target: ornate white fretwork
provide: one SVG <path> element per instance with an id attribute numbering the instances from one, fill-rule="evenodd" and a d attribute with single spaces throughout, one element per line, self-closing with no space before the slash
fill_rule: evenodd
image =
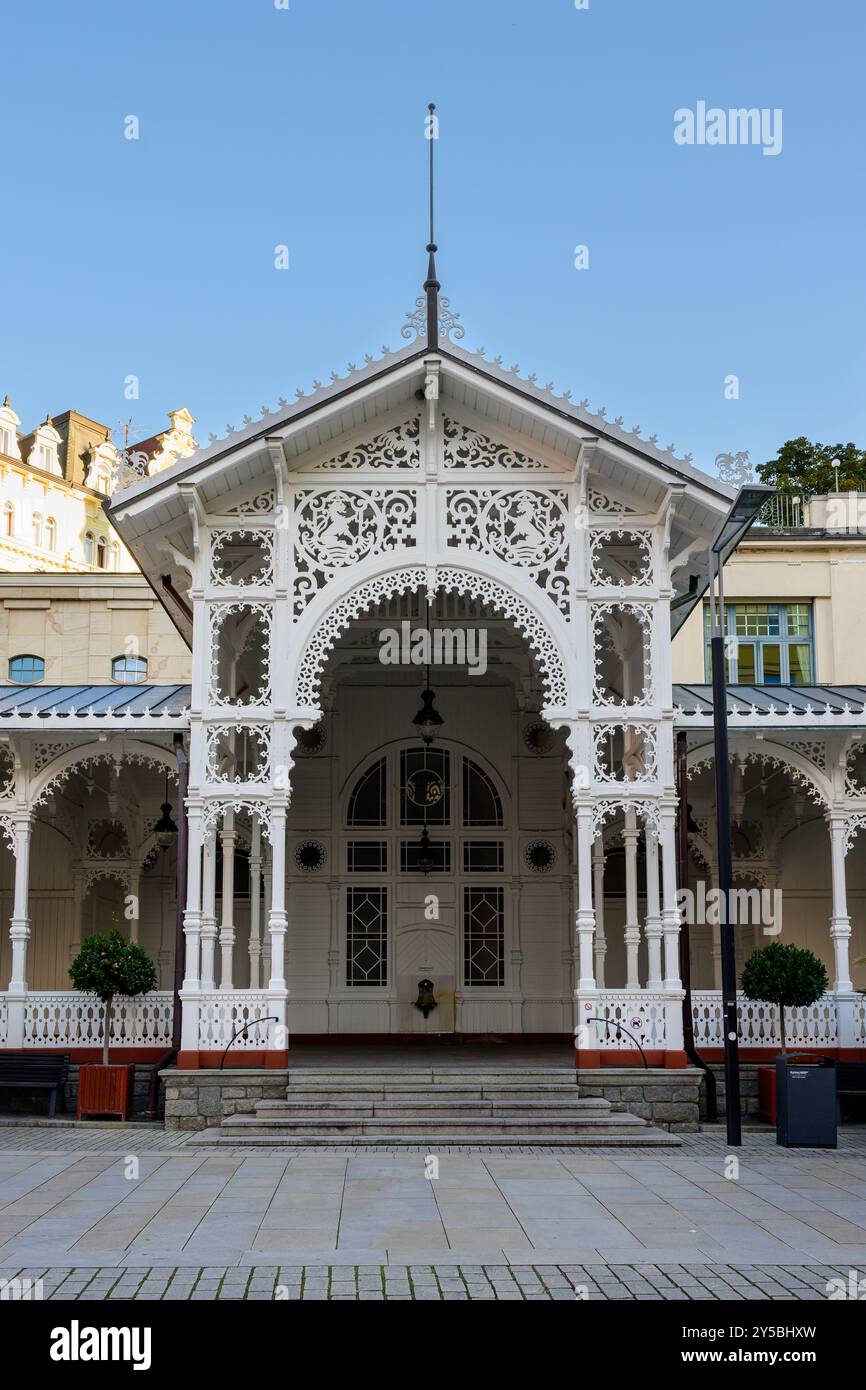
<path id="1" fill-rule="evenodd" d="M 33 743 L 32 760 L 32 769 L 34 773 L 38 772 L 58 755 L 73 746 L 67 743 L 38 740 Z"/>
<path id="2" fill-rule="evenodd" d="M 7 843 L 9 848 L 14 854 L 16 846 L 15 827 L 14 823 L 11 817 L 7 815 L 0 815 L 0 833 Z"/>
<path id="3" fill-rule="evenodd" d="M 528 573 L 568 620 L 570 616 L 568 497 L 564 491 L 531 489 L 454 489 L 446 493 L 446 544 L 450 547 L 490 554 Z"/>
<path id="4" fill-rule="evenodd" d="M 593 725 L 594 751 L 594 774 L 598 781 L 608 783 L 638 783 L 655 781 L 657 773 L 657 728 L 653 725 L 636 725 L 605 723 Z M 621 773 L 615 768 L 609 742 L 620 732 L 622 733 L 624 744 Z"/>
<path id="5" fill-rule="evenodd" d="M 273 490 L 268 490 L 244 500 L 226 509 L 226 515 L 250 516 L 264 516 L 273 512 L 275 508 L 275 494 Z"/>
<path id="6" fill-rule="evenodd" d="M 523 634 L 536 660 L 548 703 L 553 706 L 566 707 L 569 700 L 568 682 L 561 652 L 557 643 L 526 601 L 490 577 L 451 567 L 436 570 L 436 584 L 445 591 L 467 594 L 512 621 L 516 629 Z"/>
<path id="7" fill-rule="evenodd" d="M 658 837 L 661 833 L 661 815 L 658 802 L 654 799 L 623 797 L 615 800 L 599 799 L 592 803 L 592 835 L 593 839 L 602 830 L 606 822 L 612 819 L 626 807 L 633 808 L 642 819 L 645 825 L 651 828 Z M 573 787 L 575 806 L 577 807 L 578 789 Z"/>
<path id="8" fill-rule="evenodd" d="M 808 774 L 782 757 L 774 754 L 762 751 L 758 752 L 751 751 L 742 755 L 742 761 L 746 764 L 753 763 L 770 764 L 782 769 L 788 773 L 791 778 L 802 786 L 816 805 L 827 807 L 828 803 L 827 797 L 817 781 L 812 779 Z"/>
<path id="9" fill-rule="evenodd" d="M 214 834 L 228 811 L 237 815 L 242 812 L 259 820 L 262 834 L 270 841 L 271 835 L 271 803 L 266 800 L 255 800 L 248 798 L 235 798 L 230 796 L 225 798 L 209 798 L 203 803 L 201 823 L 203 836 Z"/>
<path id="10" fill-rule="evenodd" d="M 295 498 L 296 539 L 295 548 L 294 619 L 298 619 L 309 602 L 340 570 L 356 565 L 369 555 L 416 547 L 417 497 L 414 490 L 396 490 L 377 488 L 359 489 L 300 489 Z"/>
<path id="11" fill-rule="evenodd" d="M 383 600 L 398 594 L 424 588 L 426 580 L 426 571 L 420 567 L 394 571 L 377 577 L 360 586 L 342 599 L 319 623 L 308 642 L 299 662 L 296 690 L 296 701 L 299 706 L 314 708 L 318 705 L 322 668 L 328 652 L 350 622 Z"/>
<path id="12" fill-rule="evenodd" d="M 265 603 L 220 602 L 211 604 L 209 610 L 210 634 L 210 676 L 208 698 L 212 706 L 225 707 L 239 704 L 246 708 L 268 706 L 271 700 L 271 653 L 273 616 L 272 605 Z M 258 627 L 261 640 L 262 679 L 258 690 L 248 693 L 242 701 L 237 701 L 221 689 L 220 678 L 221 640 L 223 627 L 227 619 L 236 616 L 240 619 L 249 619 L 245 631 L 239 631 L 240 647 L 233 655 L 240 656 Z"/>
<path id="13" fill-rule="evenodd" d="M 420 465 L 420 451 L 419 446 L 420 420 L 417 416 L 403 424 L 378 434 L 370 440 L 354 446 L 336 456 L 315 464 L 311 471 L 328 471 L 395 468 L 400 469 L 418 469 Z"/>
<path id="14" fill-rule="evenodd" d="M 815 764 L 822 771 L 826 771 L 826 746 L 824 740 L 818 739 L 804 739 L 798 740 L 792 739 L 787 741 L 791 748 L 801 753 L 803 757 Z"/>
<path id="15" fill-rule="evenodd" d="M 128 862 L 113 862 L 109 859 L 102 862 L 87 862 L 82 868 L 82 875 L 84 891 L 88 891 L 93 884 L 100 880 L 115 880 L 128 890 L 130 886 L 132 869 Z"/>
<path id="16" fill-rule="evenodd" d="M 494 440 L 467 425 L 445 418 L 443 422 L 444 446 L 444 465 L 447 470 L 464 469 L 493 469 L 531 471 L 542 471 L 548 468 L 547 464 Z"/>
<path id="17" fill-rule="evenodd" d="M 6 749 L 0 749 L 0 798 L 12 797 L 15 789 L 15 765 L 13 755 Z"/>
<path id="18" fill-rule="evenodd" d="M 652 665 L 652 638 L 653 608 L 651 604 L 614 601 L 590 604 L 594 654 L 594 670 L 593 699 L 595 703 L 620 707 L 627 707 L 651 702 L 653 698 L 654 680 Z M 643 662 L 642 689 L 629 696 L 618 699 L 607 690 L 604 683 L 603 658 L 606 650 L 616 650 L 617 643 L 608 626 L 608 618 L 619 624 L 626 617 L 630 617 L 640 626 Z M 618 620 L 617 614 L 623 615 Z"/>
<path id="19" fill-rule="evenodd" d="M 845 819 L 844 852 L 847 855 L 857 835 L 866 825 L 866 812 L 855 812 L 849 814 Z"/>
<path id="20" fill-rule="evenodd" d="M 273 531 L 268 529 L 244 530 L 219 529 L 211 533 L 211 559 L 210 582 L 217 587 L 249 588 L 271 585 L 274 580 L 274 562 L 275 536 Z M 239 543 L 246 544 L 259 549 L 258 564 L 251 573 L 241 576 L 226 571 L 227 558 L 225 552 L 226 547 Z"/>
<path id="21" fill-rule="evenodd" d="M 232 724 L 209 725 L 207 729 L 206 758 L 206 775 L 209 782 L 240 784 L 266 784 L 270 776 L 271 726 L 263 724 L 238 723 Z M 240 754 L 236 750 L 235 743 L 247 739 L 247 747 L 252 744 L 254 767 L 239 766 L 243 761 L 243 749 Z"/>
<path id="22" fill-rule="evenodd" d="M 130 852 L 129 841 L 126 826 L 120 820 L 103 817 L 89 822 L 87 837 L 87 854 L 89 858 L 102 859 L 124 858 L 128 856 Z M 100 848 L 100 840 L 104 840 L 106 834 L 115 836 L 118 841 L 118 848 L 114 851 L 107 852 Z"/>
<path id="23" fill-rule="evenodd" d="M 602 492 L 589 487 L 587 498 L 590 511 L 605 515 L 617 515 L 630 513 L 634 510 L 621 502 L 610 498 Z"/>
<path id="24" fill-rule="evenodd" d="M 649 587 L 653 581 L 652 548 L 652 534 L 647 530 L 607 529 L 592 531 L 590 539 L 590 582 L 593 586 L 626 588 Z M 611 543 L 616 547 L 632 547 L 634 553 L 630 555 L 617 555 L 617 564 L 627 572 L 619 578 L 615 577 L 605 556 L 605 550 Z"/>
<path id="25" fill-rule="evenodd" d="M 72 775 L 84 769 L 100 765 L 113 764 L 121 768 L 124 764 L 133 764 L 154 768 L 171 780 L 177 780 L 177 767 L 170 753 L 166 752 L 164 759 L 146 754 L 125 751 L 119 755 L 107 752 L 86 754 L 50 777 L 32 801 L 31 809 L 35 809 L 46 802 Z"/>

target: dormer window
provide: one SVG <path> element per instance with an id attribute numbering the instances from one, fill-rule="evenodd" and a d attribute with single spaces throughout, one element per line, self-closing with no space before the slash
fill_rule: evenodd
<path id="1" fill-rule="evenodd" d="M 7 456 L 11 456 L 12 450 L 12 440 L 13 436 L 12 431 L 9 427 L 0 424 L 0 454 Z"/>
<path id="2" fill-rule="evenodd" d="M 31 465 L 43 471 L 59 475 L 61 471 L 58 452 L 62 437 L 56 429 L 49 415 L 41 426 L 35 432 L 33 445 L 29 457 L 29 461 Z"/>

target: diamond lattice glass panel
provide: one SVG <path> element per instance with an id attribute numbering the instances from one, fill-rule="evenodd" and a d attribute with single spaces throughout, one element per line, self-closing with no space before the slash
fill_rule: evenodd
<path id="1" fill-rule="evenodd" d="M 463 864 L 464 872 L 472 873 L 479 872 L 501 872 L 504 868 L 504 846 L 502 841 L 485 841 L 465 841 L 463 847 Z"/>
<path id="2" fill-rule="evenodd" d="M 504 983 L 504 891 L 502 887 L 464 887 L 463 903 L 464 953 L 464 985 L 469 986 L 488 986 L 501 987 Z"/>
<path id="3" fill-rule="evenodd" d="M 400 750 L 400 816 L 402 825 L 415 825 L 442 826 L 450 823 L 450 754 L 445 750 L 425 748 Z"/>
<path id="4" fill-rule="evenodd" d="M 382 986 L 387 984 L 387 888 L 348 888 L 347 893 L 347 925 L 346 980 L 347 986 Z"/>

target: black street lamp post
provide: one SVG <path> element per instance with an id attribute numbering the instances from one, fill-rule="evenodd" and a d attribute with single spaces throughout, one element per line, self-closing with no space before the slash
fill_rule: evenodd
<path id="1" fill-rule="evenodd" d="M 728 1145 L 741 1145 L 740 1079 L 739 1068 L 736 957 L 731 913 L 732 863 L 728 752 L 727 689 L 725 662 L 725 614 L 723 566 L 749 529 L 759 509 L 774 490 L 764 485 L 748 484 L 742 487 L 711 543 L 709 555 L 709 587 L 714 739 L 718 874 L 721 903 L 719 924 L 721 953 L 726 1125 Z"/>

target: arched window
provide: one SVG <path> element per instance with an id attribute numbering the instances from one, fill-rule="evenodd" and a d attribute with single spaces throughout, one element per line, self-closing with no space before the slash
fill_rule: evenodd
<path id="1" fill-rule="evenodd" d="M 110 569 L 116 572 L 119 568 L 120 551 L 118 542 L 112 542 L 109 548 L 110 560 Z"/>
<path id="2" fill-rule="evenodd" d="M 84 544 L 84 552 L 85 564 L 94 565 L 96 552 L 95 545 L 95 538 L 92 532 L 89 531 L 85 533 Z"/>
<path id="3" fill-rule="evenodd" d="M 3 534 L 8 537 L 14 536 L 14 505 L 10 502 L 6 502 L 3 507 L 2 514 L 2 520 Z"/>
<path id="4" fill-rule="evenodd" d="M 15 683 L 30 684 L 41 681 L 44 677 L 45 665 L 44 658 L 29 654 L 12 657 L 9 661 L 9 679 Z"/>
<path id="5" fill-rule="evenodd" d="M 135 656 L 118 656 L 112 660 L 112 679 L 120 683 L 139 683 L 145 680 L 147 675 L 147 662 L 144 658 Z"/>
<path id="6" fill-rule="evenodd" d="M 57 536 L 57 523 L 55 518 L 49 517 L 46 522 L 45 527 L 45 538 L 44 543 L 46 548 L 52 551 L 56 550 Z"/>
<path id="7" fill-rule="evenodd" d="M 100 536 L 96 543 L 96 564 L 98 568 L 103 569 L 107 567 L 108 546 L 104 537 Z"/>
<path id="8" fill-rule="evenodd" d="M 498 827 L 503 825 L 502 803 L 496 788 L 490 777 L 478 765 L 468 758 L 463 758 L 463 825 L 469 827 Z"/>
<path id="9" fill-rule="evenodd" d="M 365 772 L 354 788 L 349 801 L 347 824 L 351 827 L 384 827 L 387 823 L 387 760 L 382 758 Z"/>
<path id="10" fill-rule="evenodd" d="M 43 540 L 43 518 L 41 512 L 34 512 L 32 518 L 33 542 L 34 546 L 42 548 Z"/>

